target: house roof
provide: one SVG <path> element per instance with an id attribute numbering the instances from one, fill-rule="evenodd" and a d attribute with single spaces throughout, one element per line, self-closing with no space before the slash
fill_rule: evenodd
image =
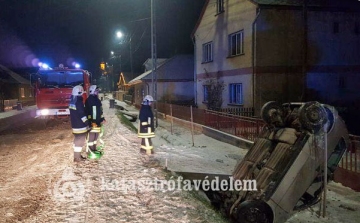
<path id="1" fill-rule="evenodd" d="M 307 6 L 314 7 L 335 8 L 340 8 L 351 9 L 357 11 L 359 11 L 360 6 L 360 2 L 355 0 L 307 0 Z M 268 6 L 294 6 L 298 7 L 300 6 L 302 7 L 305 0 L 250 0 L 249 1 L 255 3 L 253 4 Z M 198 27 L 199 26 L 206 9 L 210 1 L 211 0 L 207 0 L 204 5 L 202 11 L 194 28 L 191 34 L 191 38 L 193 38 Z"/>
<path id="2" fill-rule="evenodd" d="M 142 78 L 146 77 L 148 74 L 152 73 L 152 70 L 148 70 L 150 71 L 147 71 L 137 77 L 127 83 L 130 85 L 136 84 L 141 82 Z"/>
<path id="3" fill-rule="evenodd" d="M 194 59 L 193 55 L 177 55 L 167 60 L 163 63 L 158 65 L 157 68 L 157 80 L 193 80 L 194 68 Z M 144 80 L 148 81 L 152 79 L 151 72 L 152 74 L 152 70 L 149 70 L 140 75 L 127 83 L 131 85 L 139 83 L 143 80 Z"/>
<path id="4" fill-rule="evenodd" d="M 148 58 L 143 64 L 145 67 L 145 71 L 151 70 L 152 68 L 152 58 Z M 157 66 L 159 66 L 165 62 L 165 61 L 169 59 L 170 58 L 157 58 L 156 60 Z"/>
<path id="5" fill-rule="evenodd" d="M 11 83 L 26 84 L 30 84 L 30 81 L 22 77 L 18 74 L 12 71 L 6 67 L 2 65 L 0 65 L 0 72 L 3 74 L 0 76 L 0 80 L 2 80 L 4 82 Z"/>

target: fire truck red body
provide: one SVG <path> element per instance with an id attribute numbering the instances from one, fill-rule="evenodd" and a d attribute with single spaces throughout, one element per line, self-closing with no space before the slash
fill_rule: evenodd
<path id="1" fill-rule="evenodd" d="M 68 107 L 70 100 L 73 86 L 80 85 L 84 87 L 84 93 L 83 98 L 85 102 L 87 97 L 90 84 L 90 74 L 87 70 L 79 69 L 69 69 L 60 65 L 58 68 L 50 69 L 39 69 L 36 75 L 36 81 L 35 85 L 36 93 L 36 102 L 37 108 L 36 113 L 36 117 L 46 118 L 58 116 L 66 116 L 71 114 Z"/>

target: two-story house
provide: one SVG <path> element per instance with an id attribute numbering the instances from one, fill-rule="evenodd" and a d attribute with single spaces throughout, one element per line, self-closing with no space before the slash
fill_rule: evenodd
<path id="1" fill-rule="evenodd" d="M 360 2 L 349 0 L 299 0 L 208 0 L 205 4 L 200 17 L 192 35 L 195 46 L 196 103 L 201 107 L 206 107 L 208 83 L 211 78 L 223 83 L 224 88 L 222 95 L 223 100 L 222 107 L 254 107 L 255 115 L 258 115 L 263 104 L 271 100 L 282 102 L 318 100 L 324 103 L 339 104 L 339 102 L 359 100 L 360 94 L 358 90 L 360 86 L 360 62 L 359 58 L 360 54 Z"/>

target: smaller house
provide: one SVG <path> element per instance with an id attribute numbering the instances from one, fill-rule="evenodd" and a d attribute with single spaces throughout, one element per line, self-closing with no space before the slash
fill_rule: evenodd
<path id="1" fill-rule="evenodd" d="M 35 100 L 34 93 L 33 89 L 29 80 L 26 79 L 2 65 L 0 65 L 0 99 L 6 108 L 7 107 L 11 106 L 18 101 L 26 105 L 30 104 L 34 104 Z"/>
<path id="2" fill-rule="evenodd" d="M 194 59 L 193 55 L 177 55 L 165 61 L 157 62 L 156 77 L 153 77 L 152 70 L 148 70 L 127 83 L 131 86 L 134 86 L 134 97 L 133 99 L 135 106 L 139 107 L 145 95 L 150 94 L 160 102 L 183 103 L 192 103 L 194 100 Z M 156 83 L 157 97 L 153 96 L 153 82 Z"/>
<path id="3" fill-rule="evenodd" d="M 126 80 L 130 80 L 127 78 L 132 76 L 132 74 L 130 73 L 125 73 L 121 72 L 120 76 L 119 74 L 119 79 L 117 83 L 117 91 L 115 93 L 115 97 L 117 100 L 124 101 L 124 95 L 128 94 L 130 89 L 131 85 L 128 84 Z"/>

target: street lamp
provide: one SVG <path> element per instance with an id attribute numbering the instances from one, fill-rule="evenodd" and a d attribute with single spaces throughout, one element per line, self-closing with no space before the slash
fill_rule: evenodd
<path id="1" fill-rule="evenodd" d="M 117 31 L 116 36 L 118 37 L 116 38 L 120 38 L 119 39 L 123 37 L 123 33 L 121 31 Z"/>

